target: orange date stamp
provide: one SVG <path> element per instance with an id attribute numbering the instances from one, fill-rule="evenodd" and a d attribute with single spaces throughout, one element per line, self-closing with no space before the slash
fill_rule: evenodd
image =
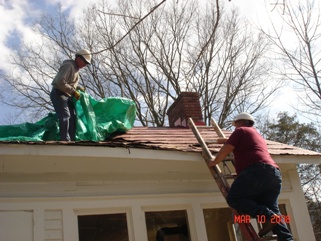
<path id="1" fill-rule="evenodd" d="M 273 224 L 279 224 L 281 223 L 286 224 L 290 223 L 290 216 L 286 215 L 273 215 L 269 221 Z M 249 215 L 234 215 L 234 223 L 250 223 L 251 216 Z M 257 215 L 257 217 L 256 218 L 258 223 L 262 223 L 263 224 L 267 222 L 266 216 L 264 215 Z"/>

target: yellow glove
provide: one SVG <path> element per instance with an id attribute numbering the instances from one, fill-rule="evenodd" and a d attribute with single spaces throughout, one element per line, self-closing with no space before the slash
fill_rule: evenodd
<path id="1" fill-rule="evenodd" d="M 73 94 L 74 98 L 77 100 L 79 100 L 81 96 L 81 94 L 77 91 L 76 90 Z"/>
<path id="2" fill-rule="evenodd" d="M 77 85 L 76 90 L 81 90 L 79 91 L 85 92 L 86 88 L 84 87 L 78 86 Z"/>

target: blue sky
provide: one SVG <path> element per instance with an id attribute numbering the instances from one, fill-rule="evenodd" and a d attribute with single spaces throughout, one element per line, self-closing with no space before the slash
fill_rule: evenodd
<path id="1" fill-rule="evenodd" d="M 0 14 L 1 18 L 0 37 L 0 49 L 1 53 L 0 58 L 0 71 L 8 72 L 12 70 L 12 67 L 9 61 L 13 54 L 13 49 L 23 41 L 29 42 L 35 40 L 31 30 L 31 25 L 36 18 L 47 12 L 50 12 L 57 4 L 61 4 L 63 10 L 68 10 L 71 16 L 80 16 L 83 10 L 91 4 L 100 1 L 98 0 L 0 0 Z M 228 7 L 233 6 L 239 7 L 241 11 L 250 21 L 264 25 L 268 25 L 269 21 L 267 16 L 265 16 L 266 10 L 266 6 L 271 9 L 270 2 L 272 0 L 233 0 L 229 1 L 225 0 L 224 4 Z M 271 107 L 276 112 L 286 109 L 290 109 L 288 106 L 296 100 L 295 95 L 288 89 L 282 92 L 283 94 L 275 101 Z M 0 125 L 7 124 L 8 116 L 11 116 L 15 112 L 12 109 L 0 104 L 1 113 L 0 118 Z M 202 3 L 208 2 L 208 0 L 198 0 Z M 112 2 L 117 0 L 109 0 Z M 0 86 L 4 84 L 0 82 Z"/>

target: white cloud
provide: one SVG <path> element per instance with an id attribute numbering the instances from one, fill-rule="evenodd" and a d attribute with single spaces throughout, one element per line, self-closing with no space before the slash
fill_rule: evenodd
<path id="1" fill-rule="evenodd" d="M 1 25 L 0 32 L 0 50 L 2 54 L 0 56 L 0 68 L 3 70 L 7 70 L 11 66 L 7 63 L 10 58 L 11 50 L 7 47 L 12 43 L 8 43 L 9 38 L 15 39 L 12 37 L 18 33 L 17 28 L 22 25 L 25 14 L 24 10 L 27 4 L 25 0 L 20 1 L 16 0 L 10 1 L 2 0 L 0 6 Z"/>
<path id="2" fill-rule="evenodd" d="M 9 60 L 11 59 L 15 49 L 17 49 L 17 45 L 21 42 L 29 43 L 40 41 L 31 29 L 33 22 L 43 14 L 54 9 L 57 4 L 61 4 L 63 10 L 67 10 L 70 11 L 70 15 L 75 17 L 80 16 L 85 8 L 98 1 L 98 0 L 93 1 L 83 0 L 11 0 L 0 0 L 0 14 L 1 18 L 0 37 L 0 49 L 1 53 L 0 58 L 0 69 L 5 72 L 10 71 L 12 67 Z"/>

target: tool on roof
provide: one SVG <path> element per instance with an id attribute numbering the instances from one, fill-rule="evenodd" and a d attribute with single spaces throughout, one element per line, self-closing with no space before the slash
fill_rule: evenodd
<path id="1" fill-rule="evenodd" d="M 226 198 L 229 190 L 230 186 L 227 179 L 235 179 L 236 175 L 232 173 L 225 161 L 223 163 L 223 167 L 230 172 L 227 174 L 221 171 L 220 167 L 218 165 L 211 167 L 208 165 L 214 158 L 210 150 L 209 149 L 207 144 L 201 135 L 199 131 L 192 118 L 189 118 L 189 125 L 192 130 L 202 149 L 202 156 L 205 161 L 223 196 Z M 259 237 L 255 230 L 250 222 L 240 222 L 238 224 L 241 231 L 247 241 L 254 241 L 273 240 L 277 240 L 277 236 L 275 235 L 263 237 L 263 238 Z M 225 138 L 225 135 L 217 124 L 214 119 L 211 119 L 211 124 L 217 134 L 220 138 Z M 231 208 L 233 216 L 239 216 L 238 212 Z M 233 159 L 231 162 L 234 165 Z M 260 225 L 258 229 L 261 229 Z"/>

